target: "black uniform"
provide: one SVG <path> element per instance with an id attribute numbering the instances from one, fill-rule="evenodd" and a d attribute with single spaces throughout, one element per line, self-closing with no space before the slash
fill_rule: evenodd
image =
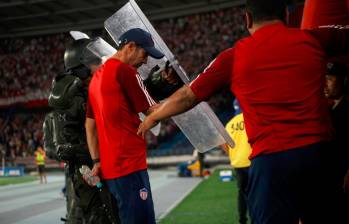
<path id="1" fill-rule="evenodd" d="M 66 170 L 67 178 L 67 223 L 89 223 L 93 224 L 97 223 L 119 223 L 115 214 L 112 202 L 113 198 L 105 188 L 99 189 L 96 187 L 92 187 L 85 183 L 78 169 L 84 164 L 92 168 L 93 164 L 88 150 L 84 125 L 85 121 L 85 106 L 87 99 L 87 83 L 89 78 L 90 72 L 88 68 L 84 66 L 80 60 L 85 47 L 89 41 L 86 38 L 73 43 L 70 54 L 73 48 L 73 57 L 77 58 L 77 61 L 69 60 L 74 63 L 66 63 L 66 54 L 65 57 L 65 64 L 67 72 L 61 74 L 54 78 L 48 102 L 53 111 L 46 115 L 43 128 L 44 130 L 44 144 L 48 157 L 67 162 Z M 76 46 L 81 48 L 76 50 Z"/>

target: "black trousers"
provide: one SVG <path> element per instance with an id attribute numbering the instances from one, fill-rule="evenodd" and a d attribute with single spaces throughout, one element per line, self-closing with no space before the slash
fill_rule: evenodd
<path id="1" fill-rule="evenodd" d="M 338 190 L 336 182 L 333 178 L 334 176 L 336 159 L 334 150 L 329 143 L 317 143 L 308 146 L 270 154 L 259 156 L 253 159 L 250 168 L 248 186 L 247 190 L 248 194 L 248 207 L 253 224 L 297 224 L 301 218 L 303 224 L 327 224 L 332 223 L 337 224 L 346 223 L 340 217 L 338 213 L 340 210 L 338 200 L 336 193 Z"/>
<path id="2" fill-rule="evenodd" d="M 99 189 L 96 187 L 91 187 L 84 181 L 82 176 L 79 171 L 79 166 L 71 166 L 67 179 L 67 208 L 68 212 L 67 217 L 67 224 L 77 224 L 81 223 L 90 224 L 98 224 L 121 223 L 118 219 L 116 207 L 112 206 L 114 202 L 111 194 L 105 188 Z"/>
<path id="3" fill-rule="evenodd" d="M 248 176 L 249 168 L 247 167 L 243 168 L 234 168 L 235 173 L 237 182 L 238 192 L 238 203 L 239 223 L 241 224 L 246 224 L 247 222 L 247 194 L 246 190 L 248 185 Z"/>

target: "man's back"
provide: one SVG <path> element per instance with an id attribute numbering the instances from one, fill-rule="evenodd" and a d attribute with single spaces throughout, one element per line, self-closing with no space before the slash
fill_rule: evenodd
<path id="1" fill-rule="evenodd" d="M 91 81 L 89 89 L 92 91 L 90 102 L 94 102 L 98 108 L 94 106 L 93 111 L 97 119 L 103 119 L 103 121 L 107 121 L 110 123 L 103 123 L 103 124 L 107 130 L 113 133 L 124 132 L 128 131 L 133 134 L 137 129 L 140 122 L 138 115 L 132 108 L 128 101 L 127 96 L 123 92 L 123 88 L 118 81 L 118 76 L 122 73 L 127 73 L 127 75 L 133 75 L 130 67 L 114 59 L 109 59 L 94 75 Z M 115 141 L 116 145 L 109 145 L 112 147 L 119 147 L 121 136 L 114 136 L 114 138 L 118 138 L 118 140 L 109 142 L 111 144 Z"/>
<path id="2" fill-rule="evenodd" d="M 239 100 L 244 114 L 247 134 L 253 149 L 252 157 L 259 154 L 276 152 L 294 148 L 330 139 L 330 122 L 326 106 L 326 102 L 323 90 L 325 79 L 325 54 L 318 41 L 305 31 L 287 28 L 281 23 L 275 23 L 263 27 L 258 30 L 250 37 L 244 39 L 236 44 L 235 48 L 231 88 Z"/>

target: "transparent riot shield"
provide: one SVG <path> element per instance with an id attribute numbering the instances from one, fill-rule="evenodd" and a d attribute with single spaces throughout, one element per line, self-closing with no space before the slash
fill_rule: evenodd
<path id="1" fill-rule="evenodd" d="M 161 59 L 148 58 L 148 63 L 140 67 L 138 71 L 144 79 L 156 65 L 163 68 L 167 60 L 172 66 L 185 84 L 189 84 L 189 79 L 184 70 L 179 64 L 170 50 L 160 36 L 153 27 L 134 0 L 131 0 L 105 21 L 105 28 L 115 42 L 118 43 L 118 40 L 121 35 L 128 30 L 134 28 L 141 28 L 149 32 L 152 36 L 157 49 L 161 50 L 164 53 L 165 57 Z M 226 131 L 224 127 L 207 103 L 203 102 L 187 112 L 173 117 L 171 117 L 193 145 L 196 148 L 201 152 L 205 152 L 213 148 L 226 143 L 233 147 L 234 143 Z"/>
<path id="2" fill-rule="evenodd" d="M 87 47 L 90 51 L 98 57 L 101 58 L 103 63 L 110 57 L 116 53 L 118 51 L 114 48 L 108 43 L 100 37 L 97 37 L 94 41 L 88 44 Z"/>
<path id="3" fill-rule="evenodd" d="M 83 57 L 81 58 L 85 59 L 81 62 L 86 66 L 90 66 L 88 65 L 95 62 L 96 56 L 102 60 L 102 63 L 104 63 L 103 58 L 99 57 L 99 55 L 89 49 L 86 49 L 83 53 Z M 80 31 L 69 31 L 70 34 L 74 40 L 87 39 L 91 39 L 88 35 Z M 103 41 L 108 45 L 103 39 L 101 40 Z M 109 48 L 106 49 L 109 50 Z M 98 40 L 93 40 L 96 41 Z M 109 46 L 112 48 L 110 45 Z"/>
<path id="4" fill-rule="evenodd" d="M 86 34 L 80 31 L 71 31 L 69 32 L 71 36 L 72 36 L 74 40 L 85 39 L 90 39 L 90 37 Z"/>

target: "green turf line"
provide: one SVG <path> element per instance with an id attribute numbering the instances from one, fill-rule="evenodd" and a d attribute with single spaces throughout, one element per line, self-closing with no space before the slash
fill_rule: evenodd
<path id="1" fill-rule="evenodd" d="M 219 178 L 219 171 L 215 171 L 210 178 L 202 181 L 187 197 L 164 218 L 160 222 L 160 224 L 234 224 L 238 224 L 237 199 L 237 193 L 236 180 L 229 182 L 222 182 Z"/>
<path id="2" fill-rule="evenodd" d="M 20 177 L 0 177 L 0 186 L 12 184 L 17 184 L 22 183 L 29 182 L 33 181 L 38 180 L 38 177 L 34 176 L 22 176 Z"/>

